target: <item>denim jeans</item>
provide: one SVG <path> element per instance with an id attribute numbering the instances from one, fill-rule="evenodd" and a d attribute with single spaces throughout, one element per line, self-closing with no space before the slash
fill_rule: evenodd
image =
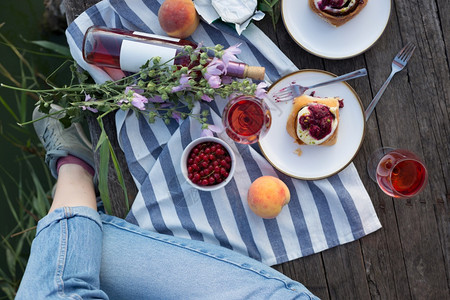
<path id="1" fill-rule="evenodd" d="M 222 247 L 202 242 L 174 237 L 146 231 L 121 219 L 103 214 L 86 207 L 64 207 L 54 211 L 42 219 L 38 224 L 36 236 L 33 242 L 30 257 L 16 299 L 216 299 L 317 299 L 304 286 L 273 269 L 257 261 Z"/>

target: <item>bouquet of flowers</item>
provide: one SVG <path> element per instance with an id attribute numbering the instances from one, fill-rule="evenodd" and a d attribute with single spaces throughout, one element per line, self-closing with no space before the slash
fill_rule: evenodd
<path id="1" fill-rule="evenodd" d="M 72 83 L 68 86 L 59 87 L 53 86 L 49 89 L 41 90 L 27 90 L 2 84 L 3 87 L 34 93 L 38 94 L 40 111 L 49 114 L 51 104 L 56 103 L 64 108 L 65 114 L 57 113 L 64 116 L 60 121 L 66 126 L 78 121 L 89 112 L 97 115 L 99 120 L 108 114 L 119 109 L 126 110 L 130 109 L 145 115 L 151 123 L 157 118 L 161 118 L 166 122 L 170 122 L 170 119 L 180 120 L 190 116 L 202 123 L 203 129 L 208 130 L 207 117 L 209 111 L 203 111 L 198 114 L 192 114 L 192 109 L 197 101 L 212 102 L 216 95 L 225 98 L 241 94 L 254 95 L 260 98 L 264 98 L 266 85 L 264 82 L 256 84 L 247 79 L 236 80 L 226 75 L 229 61 L 236 60 L 236 54 L 240 53 L 239 45 L 232 46 L 225 50 L 221 44 L 214 47 L 204 47 L 200 45 L 196 48 L 187 45 L 181 55 L 190 55 L 191 66 L 172 65 L 169 61 L 161 62 L 161 57 L 155 57 L 141 67 L 140 72 L 122 78 L 116 81 L 108 81 L 100 84 L 93 83 L 88 74 L 78 72 L 76 66 L 72 66 Z M 19 125 L 24 125 L 37 120 L 33 120 Z"/>
<path id="2" fill-rule="evenodd" d="M 202 101 L 213 102 L 216 95 L 225 98 L 243 94 L 263 98 L 266 93 L 266 84 L 263 82 L 256 84 L 247 79 L 235 79 L 227 76 L 228 63 L 237 59 L 235 55 L 240 53 L 239 45 L 232 46 L 224 50 L 220 44 L 213 47 L 204 47 L 200 45 L 196 48 L 186 46 L 182 55 L 188 54 L 192 63 L 188 66 L 174 65 L 169 61 L 161 62 L 161 57 L 155 57 L 144 65 L 138 73 L 129 75 L 115 81 L 108 81 L 101 84 L 94 83 L 90 76 L 85 72 L 79 72 L 76 65 L 72 66 L 72 79 L 70 85 L 59 87 L 51 85 L 49 89 L 37 90 L 27 89 L 1 84 L 2 87 L 37 94 L 39 99 L 37 103 L 41 112 L 46 113 L 43 118 L 51 116 L 50 108 L 52 103 L 58 104 L 64 110 L 56 113 L 63 125 L 67 127 L 74 122 L 82 121 L 87 114 L 92 114 L 96 117 L 102 131 L 95 149 L 100 152 L 100 168 L 98 175 L 98 186 L 106 211 L 110 214 L 111 208 L 108 190 L 108 162 L 111 157 L 121 186 L 124 191 L 125 199 L 128 208 L 128 198 L 124 181 L 117 159 L 103 125 L 102 118 L 110 113 L 120 109 L 125 110 L 132 110 L 147 117 L 150 123 L 154 122 L 157 118 L 162 118 L 167 123 L 174 119 L 178 121 L 190 117 L 194 118 L 201 123 L 204 135 L 212 135 L 212 131 L 218 131 L 213 125 L 207 124 L 208 110 L 193 114 L 193 108 L 196 102 Z M 22 126 L 38 120 L 18 124 Z"/>

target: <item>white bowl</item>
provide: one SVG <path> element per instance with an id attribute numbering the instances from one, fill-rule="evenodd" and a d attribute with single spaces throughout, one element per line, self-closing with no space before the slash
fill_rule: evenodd
<path id="1" fill-rule="evenodd" d="M 197 189 L 204 191 L 213 191 L 219 189 L 223 187 L 230 182 L 234 174 L 236 162 L 235 155 L 233 151 L 229 145 L 221 139 L 214 137 L 202 137 L 192 141 L 184 150 L 181 157 L 181 163 L 180 161 L 182 173 L 186 181 L 190 184 Z M 222 145 L 228 152 L 230 156 L 231 160 L 231 168 L 228 176 L 225 180 L 220 183 L 214 185 L 206 186 L 198 185 L 191 181 L 188 177 L 187 164 L 187 160 L 189 155 L 191 151 L 195 146 L 205 142 L 214 142 Z"/>

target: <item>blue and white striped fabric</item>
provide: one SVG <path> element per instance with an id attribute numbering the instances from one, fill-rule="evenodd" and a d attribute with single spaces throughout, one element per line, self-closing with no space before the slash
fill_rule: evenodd
<path id="1" fill-rule="evenodd" d="M 182 151 L 189 142 L 201 135 L 201 128 L 197 121 L 189 119 L 179 122 L 173 121 L 167 125 L 159 120 L 150 125 L 143 116 L 121 111 L 115 115 L 119 142 L 125 154 L 129 167 L 139 191 L 129 214 L 127 220 L 144 228 L 167 234 L 199 240 L 229 248 L 271 265 L 308 255 L 361 238 L 381 227 L 370 199 L 353 164 L 338 174 L 327 179 L 315 181 L 304 181 L 291 178 L 275 170 L 260 154 L 256 146 L 232 144 L 238 159 L 235 177 L 225 188 L 212 192 L 203 192 L 192 188 L 184 182 L 179 164 Z M 157 13 L 162 0 L 112 0 L 102 1 L 79 16 L 69 27 L 66 33 L 73 58 L 99 82 L 110 79 L 106 73 L 84 62 L 81 55 L 81 47 L 84 31 L 93 24 L 142 31 L 164 35 L 157 19 Z M 251 65 L 260 65 L 266 68 L 266 81 L 269 83 L 297 69 L 289 59 L 255 26 L 251 24 L 240 37 L 227 25 L 220 24 L 210 25 L 202 23 L 191 37 L 193 41 L 207 45 L 221 44 L 227 47 L 241 42 L 239 59 Z M 291 192 L 291 201 L 276 219 L 261 219 L 251 212 L 246 201 L 247 191 L 251 182 L 263 175 L 277 176 L 287 184 Z M 221 125 L 220 114 L 226 100 L 216 98 L 214 102 L 201 104 L 201 109 L 209 109 L 211 113 L 209 123 Z"/>

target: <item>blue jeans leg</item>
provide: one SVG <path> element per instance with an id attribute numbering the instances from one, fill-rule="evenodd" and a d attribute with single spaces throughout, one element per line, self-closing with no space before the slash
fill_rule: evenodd
<path id="1" fill-rule="evenodd" d="M 17 294 L 16 299 L 108 299 L 108 297 L 100 288 L 99 276 L 102 250 L 102 225 L 98 213 L 93 209 L 85 207 L 66 207 L 57 209 L 38 222 L 36 237 L 33 242 L 28 263 Z"/>
<path id="2" fill-rule="evenodd" d="M 111 299 L 267 299 L 318 299 L 301 284 L 289 278 L 270 267 L 255 260 L 222 247 L 198 241 L 183 239 L 146 231 L 121 219 L 101 214 L 103 225 L 103 247 L 101 271 L 100 277 L 101 287 Z"/>
<path id="3" fill-rule="evenodd" d="M 178 238 L 147 231 L 118 218 L 98 213 L 87 207 L 66 208 L 56 209 L 38 223 L 37 234 L 33 243 L 28 264 L 16 299 L 109 299 L 213 299 L 318 299 L 301 284 L 257 261 L 222 247 L 202 242 Z"/>

